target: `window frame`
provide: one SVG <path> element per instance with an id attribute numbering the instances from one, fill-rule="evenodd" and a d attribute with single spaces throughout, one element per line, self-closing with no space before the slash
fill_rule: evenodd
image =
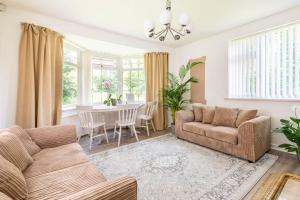
<path id="1" fill-rule="evenodd" d="M 62 111 L 68 111 L 76 109 L 76 105 L 80 104 L 82 101 L 82 96 L 81 98 L 82 92 L 82 49 L 69 42 L 65 40 L 64 41 L 64 49 L 68 49 L 77 52 L 78 55 L 77 60 L 77 64 L 70 62 L 64 60 L 63 64 L 63 68 L 65 64 L 70 65 L 77 68 L 77 94 L 76 103 L 66 104 L 65 105 L 62 99 Z"/>
<path id="2" fill-rule="evenodd" d="M 231 51 L 232 43 L 233 41 L 250 39 L 252 37 L 258 36 L 265 33 L 265 34 L 272 33 L 272 31 L 280 31 L 280 29 L 284 29 L 290 27 L 288 26 L 296 25 L 300 25 L 300 20 L 296 20 L 296 21 L 281 25 L 272 27 L 267 29 L 244 35 L 240 37 L 232 38 L 234 39 L 229 40 L 228 45 L 227 54 L 228 52 L 228 80 L 227 95 L 229 95 L 223 99 L 228 100 L 245 100 L 264 101 L 285 102 L 299 102 L 300 98 L 298 97 L 294 98 L 281 96 L 275 97 L 266 97 L 258 96 L 256 95 L 252 97 L 250 96 L 237 96 L 231 95 L 231 78 L 232 74 L 231 70 Z M 261 88 L 261 85 L 257 86 Z M 272 79 L 271 75 L 269 78 Z M 294 59 L 296 59 L 295 56 Z M 275 77 L 276 79 L 276 74 Z"/>

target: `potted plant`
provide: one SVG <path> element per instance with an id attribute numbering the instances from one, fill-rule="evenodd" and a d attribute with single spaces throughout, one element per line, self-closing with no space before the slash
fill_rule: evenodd
<path id="1" fill-rule="evenodd" d="M 300 118 L 297 117 L 297 108 L 295 108 L 295 117 L 291 117 L 288 119 L 281 119 L 280 121 L 282 126 L 280 128 L 276 128 L 274 131 L 274 132 L 284 134 L 288 140 L 292 142 L 292 144 L 287 144 L 287 143 L 279 145 L 279 147 L 284 149 L 288 151 L 289 152 L 295 152 L 297 156 L 299 163 L 300 161 Z"/>
<path id="2" fill-rule="evenodd" d="M 163 98 L 164 106 L 170 109 L 172 118 L 172 132 L 174 133 L 175 116 L 177 111 L 182 110 L 189 101 L 189 100 L 185 99 L 185 95 L 190 89 L 189 84 L 191 83 L 195 83 L 197 82 L 196 78 L 192 77 L 186 78 L 186 76 L 191 69 L 195 66 L 201 62 L 194 62 L 190 63 L 190 61 L 187 65 L 183 65 L 180 67 L 178 77 L 171 73 L 168 73 L 168 83 L 167 87 L 162 90 L 162 94 Z"/>
<path id="3" fill-rule="evenodd" d="M 119 95 L 117 99 L 118 104 L 122 104 L 122 95 Z"/>
<path id="4" fill-rule="evenodd" d="M 112 101 L 112 96 L 110 93 L 107 98 L 103 103 L 107 105 L 108 106 L 110 106 L 112 104 L 111 99 Z"/>

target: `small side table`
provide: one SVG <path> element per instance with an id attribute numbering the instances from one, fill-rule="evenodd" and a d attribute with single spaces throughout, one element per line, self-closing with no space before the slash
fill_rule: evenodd
<path id="1" fill-rule="evenodd" d="M 293 174 L 287 173 L 283 173 L 285 174 L 270 174 L 269 176 L 262 185 L 256 192 L 251 199 L 254 200 L 296 200 L 300 199 L 300 176 Z"/>

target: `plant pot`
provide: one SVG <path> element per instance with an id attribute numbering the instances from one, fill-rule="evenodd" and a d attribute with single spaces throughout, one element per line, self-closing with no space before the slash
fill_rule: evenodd
<path id="1" fill-rule="evenodd" d="M 115 99 L 111 99 L 111 102 L 112 106 L 116 106 L 117 104 L 117 100 Z"/>
<path id="2" fill-rule="evenodd" d="M 298 153 L 296 153 L 299 164 L 300 162 L 300 154 Z"/>
<path id="3" fill-rule="evenodd" d="M 171 132 L 174 136 L 176 133 L 175 128 L 175 124 L 173 123 L 171 123 Z"/>

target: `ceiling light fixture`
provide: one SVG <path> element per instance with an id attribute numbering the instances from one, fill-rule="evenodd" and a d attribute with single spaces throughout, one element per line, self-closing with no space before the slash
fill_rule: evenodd
<path id="1" fill-rule="evenodd" d="M 179 19 L 179 23 L 182 27 L 180 29 L 176 29 L 171 26 L 172 19 L 171 6 L 171 2 L 170 0 L 166 0 L 166 6 L 165 10 L 162 11 L 160 17 L 160 23 L 165 26 L 164 29 L 158 32 L 155 32 L 155 26 L 153 22 L 149 20 L 145 21 L 144 25 L 144 29 L 147 36 L 147 37 L 156 39 L 158 38 L 161 42 L 165 41 L 167 34 L 170 32 L 174 39 L 175 40 L 179 40 L 181 37 L 191 33 L 191 28 L 190 19 L 188 15 L 186 14 L 181 14 L 180 18 Z"/>

